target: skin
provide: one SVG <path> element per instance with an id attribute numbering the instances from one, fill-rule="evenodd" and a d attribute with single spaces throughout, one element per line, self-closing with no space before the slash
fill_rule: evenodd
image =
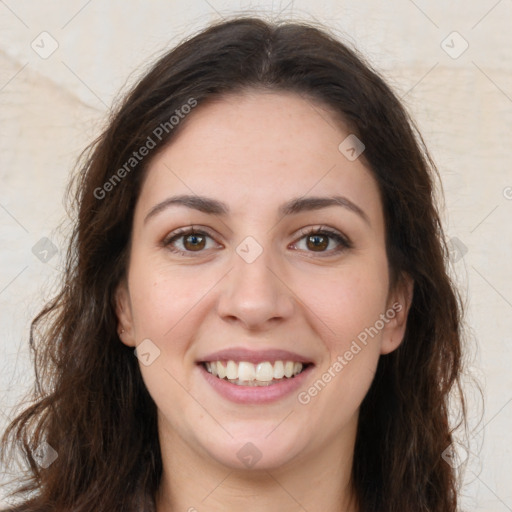
<path id="1" fill-rule="evenodd" d="M 380 356 L 396 349 L 403 339 L 412 292 L 412 282 L 390 289 L 383 211 L 377 184 L 361 158 L 350 162 L 337 148 L 350 132 L 329 111 L 293 93 L 252 91 L 227 97 L 195 108 L 175 139 L 152 160 L 135 208 L 128 276 L 117 290 L 116 299 L 121 341 L 134 348 L 148 337 L 161 353 L 149 366 L 140 365 L 144 381 L 157 406 L 164 472 L 156 503 L 159 512 L 194 510 L 307 511 L 358 511 L 350 480 L 359 407 L 371 383 Z M 349 349 L 353 341 L 397 302 L 403 307 L 335 376 L 308 404 L 299 403 L 296 392 L 269 405 L 235 404 L 216 393 L 204 378 L 195 361 L 202 355 L 234 346 L 252 349 L 285 349 L 307 356 L 316 365 L 299 391 L 305 391 Z M 278 206 L 294 197 L 344 195 L 363 210 L 369 222 L 348 208 L 336 206 L 279 217 Z M 153 207 L 168 197 L 179 194 L 201 194 L 227 203 L 231 211 L 228 215 L 212 215 L 175 204 L 144 220 Z M 174 247 L 189 251 L 187 256 L 172 251 L 163 242 L 179 228 L 191 226 L 210 232 L 203 249 L 198 251 L 184 237 L 174 240 Z M 352 247 L 335 252 L 340 245 L 332 238 L 319 240 L 330 244 L 319 251 L 300 230 L 328 226 L 350 240 Z M 249 264 L 235 250 L 247 236 L 253 237 L 264 251 Z M 262 457 L 253 467 L 247 468 L 236 454 L 248 442 L 254 443 Z"/>

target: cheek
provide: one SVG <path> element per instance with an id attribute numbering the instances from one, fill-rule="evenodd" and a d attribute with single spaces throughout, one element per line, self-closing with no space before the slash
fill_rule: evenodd
<path id="1" fill-rule="evenodd" d="M 387 260 L 381 257 L 375 257 L 371 264 L 360 261 L 344 266 L 321 275 L 317 273 L 314 277 L 305 273 L 298 274 L 294 285 L 301 300 L 313 314 L 312 320 L 316 319 L 316 324 L 326 336 L 322 336 L 332 350 L 343 350 L 347 343 L 354 339 L 367 328 L 373 326 L 385 309 L 388 289 Z"/>
<path id="2" fill-rule="evenodd" d="M 310 317 L 325 348 L 327 357 L 323 360 L 315 379 L 298 396 L 298 400 L 314 417 L 330 419 L 324 427 L 332 429 L 333 436 L 341 425 L 347 425 L 357 412 L 372 383 L 380 356 L 380 342 L 383 331 L 374 328 L 385 308 L 387 285 L 385 277 L 379 281 L 379 286 L 375 286 L 376 274 L 369 272 L 363 275 L 350 272 L 317 286 L 315 294 L 309 296 L 308 307 L 313 313 Z"/>
<path id="3" fill-rule="evenodd" d="M 296 283 L 299 288 L 308 292 L 303 292 L 305 311 L 311 311 L 310 318 L 325 347 L 328 357 L 322 363 L 317 382 L 304 391 L 301 403 L 315 402 L 318 408 L 330 407 L 334 404 L 344 404 L 334 416 L 340 415 L 344 422 L 357 409 L 367 392 L 373 379 L 380 355 L 380 342 L 382 335 L 381 315 L 385 312 L 388 287 L 387 258 L 375 256 L 372 264 L 361 262 L 341 268 L 335 273 L 312 280 L 305 277 Z"/>
<path id="4" fill-rule="evenodd" d="M 197 327 L 201 321 L 201 299 L 213 287 L 206 275 L 204 279 L 197 279 L 182 269 L 171 270 L 157 265 L 153 267 L 148 263 L 132 272 L 130 284 L 135 335 L 137 343 L 149 338 L 154 344 L 158 355 L 150 365 L 139 364 L 145 385 L 157 406 L 176 428 L 185 421 L 182 417 L 187 408 L 191 406 L 190 396 L 186 389 L 192 363 L 192 356 L 189 350 L 194 338 Z"/>
<path id="5" fill-rule="evenodd" d="M 134 262 L 129 284 L 131 292 L 134 323 L 138 336 L 155 337 L 162 340 L 193 310 L 194 306 L 212 288 L 214 281 L 207 273 L 203 273 L 200 280 L 191 268 L 172 268 L 167 265 L 159 264 L 152 265 L 151 261 L 146 261 L 144 265 Z"/>
<path id="6" fill-rule="evenodd" d="M 211 269 L 199 273 L 192 267 L 171 268 L 169 265 L 157 264 L 153 266 L 146 260 L 146 264 L 135 267 L 130 277 L 130 285 L 134 326 L 137 344 L 148 338 L 157 346 L 160 356 L 155 362 L 155 369 L 140 367 L 145 379 L 152 379 L 147 384 L 150 389 L 155 388 L 156 393 L 162 382 L 169 386 L 169 376 L 164 373 L 169 372 L 181 382 L 188 377 L 190 370 L 195 365 L 193 348 L 201 327 L 209 313 L 214 309 L 214 302 L 216 295 L 216 286 L 224 273 Z M 178 385 L 175 390 L 178 395 L 181 391 Z M 163 373 L 156 370 L 160 365 Z M 165 389 L 163 393 L 168 393 L 170 389 Z"/>

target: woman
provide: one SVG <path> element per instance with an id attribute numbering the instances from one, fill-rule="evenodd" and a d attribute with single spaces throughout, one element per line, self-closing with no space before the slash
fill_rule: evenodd
<path id="1" fill-rule="evenodd" d="M 448 394 L 459 382 L 461 351 L 461 302 L 446 273 L 444 236 L 433 196 L 435 169 L 406 112 L 388 86 L 354 52 L 322 30 L 303 24 L 271 24 L 252 17 L 220 23 L 191 38 L 160 59 L 122 103 L 84 162 L 76 196 L 78 215 L 70 246 L 63 290 L 33 321 L 31 342 L 37 349 L 37 376 L 42 390 L 34 405 L 17 417 L 5 432 L 4 445 L 20 444 L 30 470 L 20 494 L 26 501 L 18 510 L 94 511 L 261 510 L 454 512 L 457 505 L 455 469 L 444 460 L 452 441 L 448 415 Z"/>

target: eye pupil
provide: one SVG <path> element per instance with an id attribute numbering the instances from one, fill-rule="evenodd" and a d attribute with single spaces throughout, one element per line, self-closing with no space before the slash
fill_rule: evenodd
<path id="1" fill-rule="evenodd" d="M 199 250 L 204 248 L 205 244 L 205 238 L 203 235 L 189 234 L 189 235 L 185 237 L 185 239 L 184 246 L 188 249 L 195 250 Z M 187 246 L 189 243 L 193 244 L 189 247 L 187 247 Z"/>
<path id="2" fill-rule="evenodd" d="M 316 234 L 318 235 L 312 235 L 308 237 L 308 247 L 310 242 L 313 244 L 310 248 L 317 249 L 325 249 L 328 245 L 328 241 L 326 236 L 324 235 L 320 235 Z"/>

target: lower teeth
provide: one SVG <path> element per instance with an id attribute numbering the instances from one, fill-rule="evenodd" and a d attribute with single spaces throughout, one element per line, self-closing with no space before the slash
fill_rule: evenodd
<path id="1" fill-rule="evenodd" d="M 269 386 L 283 381 L 286 378 L 278 379 L 274 379 L 271 381 L 259 381 L 255 380 L 251 381 L 245 381 L 238 379 L 229 379 L 225 378 L 220 380 L 225 380 L 233 384 L 241 386 L 259 387 L 264 386 Z M 289 378 L 296 377 L 293 376 Z"/>

